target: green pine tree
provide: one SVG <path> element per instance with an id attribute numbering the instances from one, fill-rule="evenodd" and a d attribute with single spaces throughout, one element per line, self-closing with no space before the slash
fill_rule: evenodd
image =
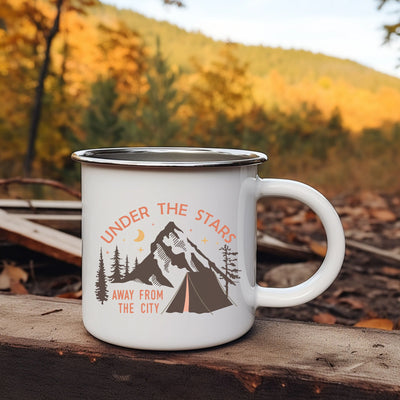
<path id="1" fill-rule="evenodd" d="M 170 145 L 174 142 L 180 129 L 180 124 L 177 118 L 177 113 L 183 102 L 179 95 L 175 86 L 178 75 L 171 70 L 166 58 L 163 55 L 160 48 L 160 40 L 157 38 L 157 47 L 155 55 L 151 59 L 148 73 L 146 74 L 147 80 L 149 86 L 143 100 L 142 112 L 138 122 L 141 132 L 141 138 L 143 142 L 149 145 L 156 145 L 161 146 Z"/>
<path id="2" fill-rule="evenodd" d="M 90 103 L 84 114 L 83 121 L 83 128 L 86 133 L 85 144 L 86 147 L 109 147 L 119 145 L 124 138 L 125 128 L 119 116 L 119 111 L 116 106 L 118 95 L 116 91 L 116 82 L 112 79 L 104 80 L 100 79 L 92 85 Z"/>

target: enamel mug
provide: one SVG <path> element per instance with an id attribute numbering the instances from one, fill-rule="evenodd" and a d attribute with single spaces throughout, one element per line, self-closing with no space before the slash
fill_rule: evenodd
<path id="1" fill-rule="evenodd" d="M 345 246 L 343 229 L 338 216 L 331 204 L 318 192 L 310 187 L 296 181 L 276 179 L 259 179 L 256 168 L 268 158 L 264 154 L 253 151 L 178 147 L 174 148 L 111 148 L 84 150 L 73 153 L 72 158 L 82 164 L 82 218 L 83 268 L 82 275 L 83 295 L 82 308 L 84 325 L 91 334 L 104 341 L 126 347 L 155 350 L 184 350 L 215 346 L 234 340 L 245 334 L 253 326 L 256 307 L 285 307 L 299 305 L 316 297 L 328 288 L 337 276 L 343 261 Z M 318 271 L 305 282 L 291 288 L 264 288 L 256 285 L 256 200 L 268 196 L 293 198 L 305 203 L 318 215 L 326 231 L 327 253 Z"/>

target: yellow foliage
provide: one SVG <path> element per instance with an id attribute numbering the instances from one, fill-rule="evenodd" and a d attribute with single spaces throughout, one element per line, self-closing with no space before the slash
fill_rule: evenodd
<path id="1" fill-rule="evenodd" d="M 254 94 L 256 101 L 264 105 L 267 110 L 277 107 L 286 112 L 292 112 L 298 109 L 304 103 L 313 104 L 319 108 L 325 117 L 329 117 L 335 109 L 339 110 L 342 116 L 345 127 L 356 134 L 366 128 L 378 127 L 388 122 L 394 123 L 400 121 L 400 91 L 387 87 L 382 87 L 376 92 L 357 88 L 344 81 L 334 81 L 327 77 L 315 82 L 305 79 L 295 84 L 289 84 L 278 71 L 272 70 L 265 78 L 253 77 Z"/>

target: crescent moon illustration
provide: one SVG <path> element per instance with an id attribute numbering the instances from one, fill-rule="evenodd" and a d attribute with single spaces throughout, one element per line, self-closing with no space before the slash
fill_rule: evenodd
<path id="1" fill-rule="evenodd" d="M 139 229 L 138 231 L 138 235 L 136 239 L 133 240 L 136 242 L 140 242 L 144 239 L 144 235 L 145 236 L 143 231 Z"/>

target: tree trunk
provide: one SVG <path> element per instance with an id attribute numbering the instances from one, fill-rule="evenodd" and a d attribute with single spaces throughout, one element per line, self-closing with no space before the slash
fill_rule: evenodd
<path id="1" fill-rule="evenodd" d="M 50 60 L 50 53 L 52 42 L 59 30 L 60 17 L 63 0 L 57 0 L 57 13 L 52 27 L 46 40 L 46 44 L 45 55 L 42 66 L 39 73 L 38 82 L 35 90 L 35 94 L 30 126 L 29 131 L 27 151 L 24 166 L 24 175 L 29 177 L 31 173 L 33 160 L 35 155 L 35 143 L 37 138 L 38 128 L 40 121 L 42 106 L 44 91 L 44 83 L 47 76 Z"/>

